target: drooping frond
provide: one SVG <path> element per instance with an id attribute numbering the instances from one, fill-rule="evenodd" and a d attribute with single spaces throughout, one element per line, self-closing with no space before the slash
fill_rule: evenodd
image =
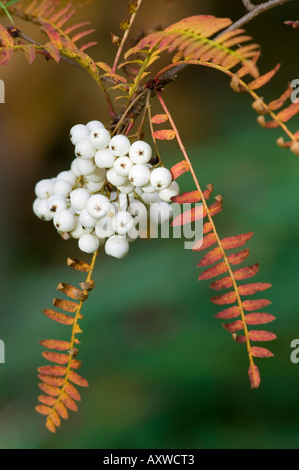
<path id="1" fill-rule="evenodd" d="M 259 53 L 259 46 L 255 44 L 244 45 L 244 43 L 251 40 L 250 36 L 244 34 L 244 31 L 239 29 L 226 33 L 215 39 L 211 38 L 217 33 L 231 25 L 231 20 L 226 18 L 218 18 L 208 15 L 199 15 L 187 18 L 172 25 L 161 31 L 157 31 L 148 35 L 144 38 L 133 48 L 128 51 L 126 58 L 130 55 L 144 50 L 158 48 L 159 51 L 166 50 L 173 53 L 177 48 L 180 52 L 181 58 L 187 61 L 194 60 L 208 62 L 221 66 L 227 70 L 231 70 L 240 64 L 248 70 L 251 75 L 257 78 L 259 74 L 255 61 Z"/>
<path id="2" fill-rule="evenodd" d="M 276 339 L 275 333 L 248 328 L 254 325 L 263 325 L 276 319 L 271 315 L 255 311 L 272 303 L 266 299 L 248 300 L 247 297 L 263 291 L 271 287 L 269 283 L 243 283 L 243 281 L 254 277 L 258 272 L 259 268 L 258 264 L 235 270 L 233 266 L 240 264 L 249 256 L 249 249 L 244 249 L 236 253 L 228 254 L 229 250 L 243 247 L 248 240 L 252 237 L 254 233 L 249 233 L 222 239 L 218 234 L 214 220 L 214 216 L 222 211 L 223 200 L 221 196 L 215 196 L 215 202 L 209 205 L 208 201 L 213 193 L 213 186 L 209 184 L 205 192 L 201 188 L 174 122 L 160 94 L 158 93 L 159 100 L 169 120 L 185 159 L 177 164 L 172 169 L 172 175 L 175 180 L 184 173 L 191 172 L 197 190 L 182 194 L 171 199 L 178 204 L 190 203 L 203 203 L 203 210 L 196 206 L 173 219 L 172 226 L 178 226 L 202 219 L 206 220 L 203 226 L 203 235 L 201 239 L 195 242 L 193 250 L 197 252 L 210 249 L 197 266 L 206 268 L 199 277 L 200 280 L 209 279 L 225 275 L 211 283 L 210 287 L 216 290 L 231 289 L 227 292 L 211 298 L 211 302 L 217 305 L 229 305 L 231 306 L 215 316 L 221 319 L 234 321 L 223 325 L 226 330 L 231 333 L 234 340 L 240 343 L 246 343 L 249 360 L 249 377 L 252 388 L 257 388 L 260 383 L 260 376 L 258 368 L 254 361 L 254 357 L 270 357 L 274 354 L 267 349 L 256 346 L 252 346 L 252 342 L 268 341 Z M 241 330 L 243 334 L 237 334 Z M 252 313 L 246 314 L 247 310 Z"/>
<path id="3" fill-rule="evenodd" d="M 36 411 L 43 415 L 47 416 L 46 423 L 48 430 L 54 433 L 61 423 L 61 418 L 68 419 L 68 410 L 77 411 L 77 406 L 76 402 L 81 400 L 80 394 L 75 386 L 88 386 L 88 382 L 75 371 L 81 367 L 81 361 L 77 360 L 78 352 L 78 345 L 80 342 L 77 338 L 78 334 L 82 333 L 78 322 L 83 318 L 81 311 L 83 304 L 88 299 L 88 292 L 93 289 L 94 284 L 91 278 L 96 257 L 96 252 L 90 265 L 85 262 L 73 259 L 68 259 L 68 265 L 78 271 L 87 273 L 87 277 L 86 281 L 80 284 L 80 289 L 71 285 L 63 283 L 59 283 L 57 289 L 73 300 L 61 299 L 54 299 L 53 303 L 54 307 L 63 311 L 63 313 L 52 309 L 45 309 L 43 312 L 48 318 L 64 325 L 72 327 L 71 338 L 69 341 L 52 340 L 45 340 L 40 342 L 43 347 L 48 349 L 41 354 L 47 360 L 55 364 L 43 366 L 38 368 L 39 387 L 44 394 L 38 397 L 40 404 L 36 407 Z"/>
<path id="4" fill-rule="evenodd" d="M 91 42 L 79 46 L 78 42 L 83 38 L 94 31 L 93 29 L 81 30 L 90 24 L 88 22 L 80 23 L 67 27 L 66 24 L 76 12 L 71 1 L 65 6 L 60 6 L 61 1 L 55 1 L 45 0 L 40 2 L 33 1 L 26 8 L 23 3 L 11 5 L 9 8 L 11 14 L 40 27 L 41 31 L 46 34 L 49 41 L 42 45 L 31 40 L 29 45 L 25 36 L 21 34 L 17 28 L 9 28 L 9 33 L 1 24 L 1 50 L 2 56 L 5 55 L 5 60 L 0 60 L 3 66 L 9 59 L 14 51 L 23 51 L 31 64 L 34 60 L 36 52 L 44 55 L 49 58 L 53 58 L 56 62 L 60 61 L 61 56 L 66 57 L 87 69 L 90 68 L 95 73 L 97 68 L 93 60 L 84 51 L 89 47 L 97 43 Z M 11 38 L 13 40 L 8 42 L 8 38 L 4 36 L 4 29 Z M 13 41 L 15 37 L 18 41 Z"/>
<path id="5" fill-rule="evenodd" d="M 277 144 L 283 148 L 289 148 L 295 155 L 299 156 L 299 130 L 292 132 L 288 126 L 288 122 L 299 113 L 299 99 L 292 99 L 294 90 L 290 83 L 286 90 L 278 99 L 274 100 L 267 104 L 262 97 L 254 91 L 259 89 L 270 81 L 280 68 L 279 63 L 273 70 L 248 83 L 246 83 L 242 77 L 247 74 L 244 70 L 242 74 L 237 74 L 232 77 L 231 85 L 235 92 L 246 92 L 250 94 L 254 100 L 253 105 L 252 106 L 259 115 L 258 122 L 263 128 L 272 129 L 281 128 L 288 137 L 289 141 L 285 142 L 283 137 L 281 137 L 277 140 Z"/>

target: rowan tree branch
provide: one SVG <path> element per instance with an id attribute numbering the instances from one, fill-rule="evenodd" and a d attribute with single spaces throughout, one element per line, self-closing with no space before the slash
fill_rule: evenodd
<path id="1" fill-rule="evenodd" d="M 270 0 L 266 2 L 262 3 L 258 5 L 254 5 L 250 0 L 242 0 L 245 7 L 248 11 L 248 13 L 234 23 L 226 29 L 219 34 L 215 39 L 219 38 L 224 34 L 228 32 L 239 28 L 243 26 L 259 15 L 276 7 L 284 4 L 293 0 Z"/>

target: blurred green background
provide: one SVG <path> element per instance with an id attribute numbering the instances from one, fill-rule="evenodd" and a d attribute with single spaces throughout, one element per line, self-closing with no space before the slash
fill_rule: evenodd
<path id="1" fill-rule="evenodd" d="M 0 449 L 33 448 L 291 448 L 299 448 L 299 366 L 290 362 L 291 340 L 299 337 L 298 295 L 298 160 L 293 154 L 276 146 L 275 141 L 282 133 L 259 128 L 249 96 L 233 94 L 226 77 L 213 71 L 190 67 L 164 94 L 180 130 L 202 186 L 212 182 L 216 193 L 224 196 L 224 211 L 215 218 L 222 237 L 252 231 L 257 235 L 248 244 L 251 249 L 250 263 L 260 262 L 261 266 L 257 281 L 271 282 L 274 286 L 268 294 L 273 303 L 267 311 L 278 316 L 271 328 L 280 338 L 269 346 L 276 356 L 267 360 L 257 360 L 262 376 L 260 389 L 250 390 L 247 374 L 248 361 L 244 345 L 235 344 L 213 316 L 219 309 L 211 304 L 208 283 L 198 283 L 196 265 L 200 256 L 184 249 L 182 240 L 139 241 L 132 246 L 128 257 L 120 262 L 100 254 L 94 276 L 96 287 L 84 308 L 85 313 L 80 358 L 83 362 L 82 375 L 88 379 L 91 387 L 83 391 L 79 412 L 64 423 L 55 437 L 44 428 L 44 420 L 34 410 L 38 393 L 36 368 L 45 363 L 38 340 L 47 338 L 68 339 L 69 329 L 50 321 L 42 313 L 43 308 L 50 307 L 58 281 L 77 283 L 83 280 L 81 275 L 67 268 L 65 262 L 67 256 L 80 256 L 75 241 L 62 242 L 50 225 L 37 220 L 31 212 L 34 186 L 39 179 L 52 176 L 69 166 L 74 152 L 68 138 L 69 128 L 76 123 L 99 119 L 108 123 L 108 115 L 96 85 L 82 72 L 63 63 L 58 66 L 39 57 L 30 67 L 21 54 L 0 70 L 0 78 L 6 82 L 6 104 L 0 106 L 0 142 L 1 162 L 0 183 L 1 225 L 1 299 L 0 337 L 6 344 L 6 364 L 0 364 Z M 286 27 L 282 21 L 299 18 L 297 0 L 252 21 L 246 28 L 262 46 L 261 71 L 265 72 L 280 62 L 283 68 L 263 93 L 267 99 L 274 99 L 284 91 L 288 81 L 299 77 L 297 50 L 299 32 Z M 194 14 L 211 14 L 238 19 L 244 11 L 241 1 L 177 1 L 145 0 L 134 30 L 135 34 L 154 25 L 166 24 Z M 110 32 L 119 33 L 119 22 L 126 17 L 126 0 L 80 2 L 77 17 L 80 21 L 92 18 L 97 31 L 93 36 L 100 42 L 90 53 L 98 60 L 112 62 L 115 51 L 110 42 Z M 162 146 L 166 165 L 170 166 L 182 158 L 173 142 Z M 20 24 L 28 34 L 38 39 L 39 34 L 33 27 Z M 191 182 L 185 175 L 181 181 L 183 191 L 191 188 Z M 153 110 L 158 111 L 158 105 L 154 101 Z"/>

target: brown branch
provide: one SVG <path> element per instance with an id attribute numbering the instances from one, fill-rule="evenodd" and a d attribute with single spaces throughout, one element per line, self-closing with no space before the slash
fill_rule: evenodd
<path id="1" fill-rule="evenodd" d="M 253 10 L 255 7 L 255 5 L 250 1 L 252 0 L 242 0 L 243 3 L 245 8 L 249 11 Z"/>
<path id="2" fill-rule="evenodd" d="M 248 13 L 234 23 L 226 29 L 219 34 L 215 39 L 217 39 L 227 32 L 237 29 L 243 26 L 259 15 L 276 7 L 284 4 L 293 0 L 270 0 L 259 5 L 253 5 L 250 1 L 242 0 L 245 8 L 249 9 Z"/>

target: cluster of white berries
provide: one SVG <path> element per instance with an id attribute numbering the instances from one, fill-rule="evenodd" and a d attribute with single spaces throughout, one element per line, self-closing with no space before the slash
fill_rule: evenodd
<path id="1" fill-rule="evenodd" d="M 179 194 L 179 186 L 172 178 L 171 172 L 162 166 L 154 167 L 150 163 L 152 156 L 151 146 L 143 141 L 135 141 L 132 145 L 125 135 L 116 135 L 112 138 L 109 132 L 100 121 L 92 121 L 85 125 L 75 125 L 70 132 L 71 141 L 75 147 L 76 158 L 72 162 L 70 170 L 61 172 L 54 178 L 41 180 L 35 187 L 36 199 L 33 204 L 33 210 L 36 216 L 45 221 L 53 221 L 57 230 L 64 239 L 74 238 L 78 240 L 79 247 L 83 252 L 92 253 L 104 244 L 107 255 L 122 259 L 129 252 L 129 243 L 138 239 L 137 220 L 140 224 L 140 218 L 148 215 L 150 205 L 158 206 L 150 210 L 151 222 L 158 224 L 167 222 L 171 216 L 171 198 Z"/>

